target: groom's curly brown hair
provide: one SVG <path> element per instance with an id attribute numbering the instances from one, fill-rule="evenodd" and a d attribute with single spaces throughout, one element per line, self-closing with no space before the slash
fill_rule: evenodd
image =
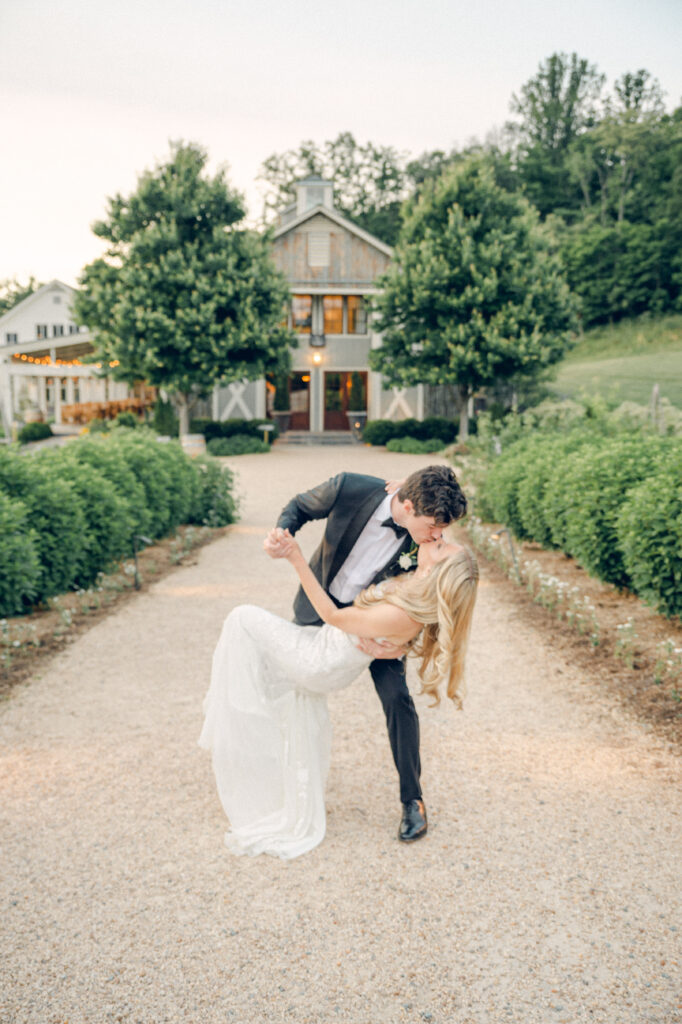
<path id="1" fill-rule="evenodd" d="M 458 483 L 454 472 L 449 466 L 433 465 L 413 473 L 405 480 L 398 492 L 398 498 L 402 501 L 411 500 L 416 516 L 432 516 L 437 524 L 444 525 L 459 520 L 467 513 L 467 500 Z"/>

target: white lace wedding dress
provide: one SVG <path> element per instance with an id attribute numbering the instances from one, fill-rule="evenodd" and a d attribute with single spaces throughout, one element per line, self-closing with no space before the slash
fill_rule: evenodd
<path id="1" fill-rule="evenodd" d="M 211 751 L 218 792 L 231 826 L 225 837 L 227 847 L 237 855 L 266 853 L 284 858 L 293 858 L 315 847 L 324 838 L 326 823 L 324 792 L 330 757 L 331 735 L 326 693 L 348 686 L 372 660 L 354 647 L 354 638 L 332 626 L 298 626 L 256 606 L 246 605 L 235 608 L 226 618 L 213 660 L 211 683 L 204 704 L 205 721 L 198 744 Z"/>

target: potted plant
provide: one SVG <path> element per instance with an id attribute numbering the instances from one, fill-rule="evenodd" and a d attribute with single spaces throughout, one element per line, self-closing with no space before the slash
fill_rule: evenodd
<path id="1" fill-rule="evenodd" d="M 288 374 L 280 370 L 274 377 L 275 391 L 273 405 L 273 418 L 277 425 L 280 436 L 289 429 L 290 415 L 290 404 Z"/>
<path id="2" fill-rule="evenodd" d="M 350 428 L 353 436 L 356 441 L 361 441 L 364 428 L 367 418 L 365 388 L 363 376 L 360 372 L 353 372 L 351 375 L 351 381 L 349 397 L 349 405 L 347 413 Z"/>

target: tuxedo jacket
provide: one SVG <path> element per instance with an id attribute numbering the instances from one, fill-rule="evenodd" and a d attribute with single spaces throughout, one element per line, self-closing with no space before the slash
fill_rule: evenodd
<path id="1" fill-rule="evenodd" d="M 386 496 L 385 481 L 375 477 L 352 473 L 341 473 L 309 491 L 298 494 L 283 508 L 276 525 L 289 530 L 293 535 L 307 522 L 314 519 L 327 519 L 326 529 L 321 543 L 310 560 L 310 567 L 322 586 L 327 590 L 372 514 Z M 295 620 L 305 625 L 320 624 L 321 620 L 309 601 L 302 588 L 299 588 L 294 603 Z M 413 541 L 407 533 L 400 546 L 369 583 L 375 583 L 401 572 L 399 564 L 399 556 L 410 549 Z"/>

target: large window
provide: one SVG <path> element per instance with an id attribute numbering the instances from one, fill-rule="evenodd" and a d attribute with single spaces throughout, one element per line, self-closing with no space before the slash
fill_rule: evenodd
<path id="1" fill-rule="evenodd" d="M 292 295 L 292 328 L 295 332 L 308 334 L 311 332 L 312 320 L 312 297 L 309 295 Z"/>
<path id="2" fill-rule="evenodd" d="M 48 334 L 48 328 L 47 324 L 36 324 L 36 339 L 43 339 L 47 338 Z"/>
<path id="3" fill-rule="evenodd" d="M 324 296 L 323 302 L 324 322 L 324 334 L 343 334 L 343 296 Z"/>
<path id="4" fill-rule="evenodd" d="M 367 316 L 364 298 L 361 296 L 348 296 L 347 301 L 347 334 L 367 334 Z"/>

